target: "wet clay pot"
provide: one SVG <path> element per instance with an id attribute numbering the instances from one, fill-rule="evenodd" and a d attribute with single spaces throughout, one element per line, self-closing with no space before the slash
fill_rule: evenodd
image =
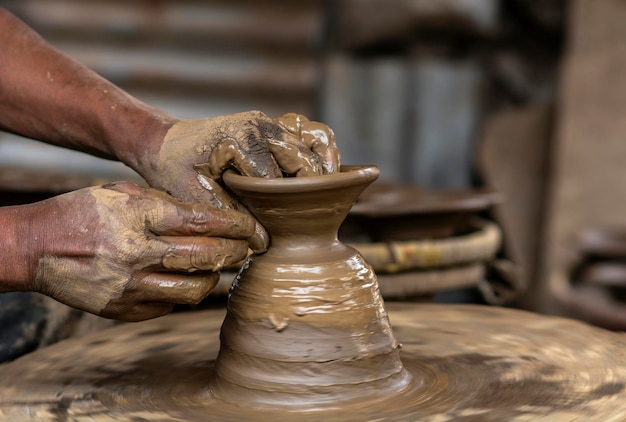
<path id="1" fill-rule="evenodd" d="M 338 241 L 338 229 L 361 192 L 378 177 L 379 171 L 374 167 L 344 166 L 339 174 L 300 178 L 268 179 L 244 177 L 231 172 L 224 176 L 225 183 L 269 231 L 272 245 L 265 254 L 251 256 L 238 274 L 230 293 L 226 316 L 221 329 L 221 345 L 210 387 L 213 396 L 219 400 L 251 407 L 274 407 L 278 406 L 321 409 L 355 401 L 379 400 L 405 389 L 411 382 L 411 376 L 400 361 L 397 341 L 394 337 L 373 270 L 354 249 Z"/>

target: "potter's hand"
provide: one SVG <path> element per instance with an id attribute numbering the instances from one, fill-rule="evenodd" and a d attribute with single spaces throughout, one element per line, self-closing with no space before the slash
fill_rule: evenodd
<path id="1" fill-rule="evenodd" d="M 332 132 L 324 125 L 312 122 L 301 116 L 290 114 L 274 120 L 259 112 L 249 112 L 208 119 L 182 120 L 140 101 L 89 69 L 62 54 L 10 13 L 0 8 L 0 62 L 11 66 L 0 66 L 0 128 L 31 138 L 123 162 L 144 177 L 152 187 L 165 191 L 182 201 L 217 205 L 222 208 L 236 208 L 236 202 L 227 196 L 217 182 L 226 168 L 234 168 L 244 175 L 262 177 L 279 177 L 282 173 L 301 176 L 337 171 L 339 159 Z M 255 249 L 263 249 L 266 242 L 258 241 Z M 257 239 L 263 240 L 262 231 L 259 227 Z"/>
<path id="2" fill-rule="evenodd" d="M 173 124 L 162 140 L 157 157 L 147 157 L 142 161 L 150 164 L 136 169 L 153 187 L 163 190 L 184 201 L 214 204 L 220 208 L 231 208 L 245 211 L 222 187 L 219 182 L 224 171 L 232 167 L 244 175 L 256 177 L 280 177 L 284 174 L 302 176 L 337 172 L 339 165 L 339 155 L 332 131 L 326 126 L 295 114 L 288 114 L 274 120 L 260 112 L 253 111 L 213 118 L 179 121 Z M 251 245 L 256 251 L 265 250 L 267 243 L 267 235 L 261 226 L 257 225 L 257 232 Z"/>
<path id="3" fill-rule="evenodd" d="M 221 268 L 244 259 L 247 252 L 247 238 L 253 234 L 254 219 L 235 211 L 221 210 L 199 204 L 183 203 L 160 191 L 140 187 L 131 183 L 121 182 L 75 191 L 40 203 L 43 208 L 33 222 L 29 232 L 40 240 L 33 246 L 35 271 L 32 290 L 46 294 L 67 305 L 105 317 L 133 321 L 157 317 L 169 313 L 175 304 L 196 304 L 216 286 Z"/>
<path id="4" fill-rule="evenodd" d="M 339 171 L 340 159 L 340 154 L 337 147 L 333 131 L 325 124 L 309 120 L 304 116 L 294 113 L 288 113 L 274 120 L 284 131 L 282 138 L 268 140 L 271 151 L 276 158 L 282 170 L 289 175 L 306 176 L 335 173 Z"/>

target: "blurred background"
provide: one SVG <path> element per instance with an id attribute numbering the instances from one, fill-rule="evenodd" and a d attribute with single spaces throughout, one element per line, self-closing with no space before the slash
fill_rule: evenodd
<path id="1" fill-rule="evenodd" d="M 615 0 L 336 0 L 298 0 L 2 0 L 0 4 L 20 17 L 58 48 L 146 102 L 186 119 L 258 109 L 274 117 L 287 112 L 299 112 L 334 128 L 344 164 L 376 164 L 381 170 L 381 184 L 356 211 L 355 221 L 368 224 L 393 209 L 415 222 L 462 211 L 483 222 L 434 235 L 423 233 L 411 239 L 372 235 L 370 242 L 421 250 L 424 241 L 469 241 L 467 236 L 487 233 L 494 224 L 498 231 L 489 253 L 472 259 L 446 261 L 437 268 L 403 267 L 402 280 L 390 270 L 390 283 L 407 283 L 407 277 L 423 276 L 442 286 L 441 269 L 466 281 L 413 294 L 410 287 L 389 295 L 406 299 L 419 296 L 442 302 L 486 302 L 569 316 L 614 329 L 626 329 L 625 289 L 626 285 L 626 197 L 623 186 L 626 181 L 626 117 L 626 24 L 626 2 Z M 26 200 L 74 188 L 95 180 L 132 179 L 139 177 L 122 165 L 4 134 L 0 135 L 0 182 L 4 204 Z M 458 276 L 469 262 L 481 262 L 480 272 Z M 399 192 L 400 200 L 383 196 L 384 192 Z"/>

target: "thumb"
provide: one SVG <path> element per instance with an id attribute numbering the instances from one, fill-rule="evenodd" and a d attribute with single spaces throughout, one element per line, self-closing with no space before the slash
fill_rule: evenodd
<path id="1" fill-rule="evenodd" d="M 245 206 L 234 199 L 226 191 L 217 181 L 202 173 L 201 167 L 197 166 L 197 179 L 203 188 L 211 193 L 213 199 L 212 204 L 221 209 L 234 209 L 253 218 L 255 222 L 254 233 L 248 240 L 252 251 L 256 253 L 262 253 L 268 250 L 270 240 L 270 236 L 266 229 L 259 223 Z"/>

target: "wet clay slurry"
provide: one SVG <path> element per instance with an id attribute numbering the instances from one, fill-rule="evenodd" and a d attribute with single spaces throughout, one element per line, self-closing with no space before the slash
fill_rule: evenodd
<path id="1" fill-rule="evenodd" d="M 235 280 L 228 302 L 228 311 L 221 332 L 221 347 L 211 388 L 214 397 L 234 404 L 244 402 L 251 407 L 277 407 L 322 408 L 356 400 L 380 399 L 408 388 L 412 378 L 402 365 L 374 272 L 357 251 L 338 241 L 338 229 L 360 193 L 379 176 L 376 167 L 345 167 L 341 173 L 303 178 L 263 179 L 245 177 L 232 173 L 224 174 L 225 183 L 271 233 L 271 246 L 265 254 L 251 256 Z"/>

